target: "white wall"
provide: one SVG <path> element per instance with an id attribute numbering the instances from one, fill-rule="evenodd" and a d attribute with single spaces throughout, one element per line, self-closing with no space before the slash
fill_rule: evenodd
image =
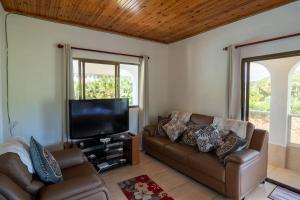
<path id="1" fill-rule="evenodd" d="M 226 109 L 227 87 L 226 83 L 227 77 L 227 52 L 222 50 L 225 46 L 255 41 L 292 33 L 300 32 L 300 25 L 299 21 L 300 17 L 300 0 L 267 12 L 250 17 L 215 29 L 188 39 L 174 43 L 169 46 L 169 109 L 175 109 L 186 110 L 198 113 L 221 116 L 226 116 Z M 241 49 L 241 53 L 242 57 L 248 57 L 286 51 L 300 49 L 300 37 L 257 45 Z"/>
<path id="2" fill-rule="evenodd" d="M 168 46 L 163 44 L 130 38 L 102 32 L 85 29 L 72 26 L 54 23 L 35 19 L 16 15 L 10 15 L 8 21 L 10 75 L 9 80 L 11 119 L 18 122 L 16 130 L 16 134 L 25 136 L 27 139 L 32 135 L 36 137 L 41 143 L 48 145 L 56 144 L 61 141 L 62 127 L 62 103 L 61 99 L 62 91 L 62 76 L 61 50 L 56 47 L 57 43 L 68 43 L 74 46 L 111 51 L 122 52 L 139 55 L 144 54 L 150 56 L 149 64 L 150 116 L 153 121 L 159 113 L 165 112 L 167 107 L 168 71 Z M 5 137 L 9 136 L 5 133 Z"/>
<path id="3" fill-rule="evenodd" d="M 61 84 L 62 77 L 61 70 L 61 50 L 56 48 L 56 43 L 69 43 L 75 46 L 105 50 L 124 52 L 134 54 L 145 54 L 150 56 L 149 70 L 150 82 L 150 115 L 153 122 L 156 116 L 168 110 L 173 110 L 177 109 L 212 115 L 225 116 L 226 100 L 227 52 L 222 50 L 225 46 L 253 41 L 296 32 L 300 32 L 300 1 L 218 28 L 182 41 L 167 45 L 160 44 L 76 27 L 44 21 L 16 15 L 12 15 L 8 18 L 10 49 L 10 83 L 9 88 L 12 120 L 19 122 L 15 133 L 28 137 L 33 135 L 44 144 L 54 144 L 59 142 L 61 137 L 61 95 L 62 91 Z M 270 53 L 300 49 L 300 38 L 295 38 L 243 48 L 241 56 L 246 57 Z M 4 123 L 4 137 L 8 136 L 6 123 Z"/>
<path id="4" fill-rule="evenodd" d="M 4 29 L 4 18 L 5 13 L 3 9 L 2 5 L 0 5 L 0 79 L 3 80 L 4 69 L 5 68 L 1 67 L 5 65 L 5 54 L 4 56 L 5 50 L 4 51 L 5 46 Z M 3 114 L 4 116 L 3 109 L 3 105 L 4 107 L 3 100 L 3 91 L 2 89 L 3 85 L 1 81 L 0 83 L 0 144 L 3 140 L 3 130 L 4 132 L 3 123 Z"/>

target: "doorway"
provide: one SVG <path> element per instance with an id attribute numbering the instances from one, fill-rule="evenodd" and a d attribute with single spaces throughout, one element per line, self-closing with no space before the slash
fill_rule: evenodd
<path id="1" fill-rule="evenodd" d="M 242 118 L 253 123 L 256 128 L 265 129 L 269 131 L 268 170 L 268 179 L 275 182 L 294 189 L 300 191 L 300 160 L 298 159 L 300 156 L 300 51 L 291 52 L 262 56 L 242 59 L 242 80 L 243 84 L 242 91 Z"/>

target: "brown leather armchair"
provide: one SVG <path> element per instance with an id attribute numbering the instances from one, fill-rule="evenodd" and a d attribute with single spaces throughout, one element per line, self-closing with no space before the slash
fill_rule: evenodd
<path id="1" fill-rule="evenodd" d="M 58 162 L 62 170 L 64 181 L 60 183 L 46 185 L 37 178 L 36 176 L 29 173 L 26 166 L 22 163 L 18 155 L 11 153 L 7 153 L 0 156 L 0 200 L 35 200 L 76 200 L 80 199 L 91 200 L 109 200 L 109 193 L 103 181 L 92 165 L 88 162 L 79 149 L 75 148 L 54 152 L 53 155 Z"/>
<path id="2" fill-rule="evenodd" d="M 173 143 L 166 137 L 155 136 L 156 125 L 151 125 L 144 128 L 143 135 L 143 148 L 145 152 L 155 157 L 188 176 L 224 195 L 233 199 L 238 200 L 242 199 L 250 192 L 262 182 L 263 182 L 267 176 L 267 163 L 268 141 L 268 132 L 264 130 L 254 129 L 254 125 L 248 122 L 247 133 L 247 138 L 249 142 L 249 147 L 245 150 L 231 154 L 225 160 L 225 164 L 220 161 L 214 153 L 202 153 L 192 147 L 179 143 Z M 213 117 L 196 114 L 191 115 L 191 122 L 202 125 L 207 125 L 213 123 Z"/>

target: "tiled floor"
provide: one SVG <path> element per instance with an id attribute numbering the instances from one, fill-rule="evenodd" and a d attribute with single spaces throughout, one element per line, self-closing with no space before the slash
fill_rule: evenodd
<path id="1" fill-rule="evenodd" d="M 293 187 L 297 189 L 300 189 L 300 172 L 283 168 L 281 168 L 270 165 L 268 167 L 268 177 L 272 179 L 285 184 Z"/>
<path id="2" fill-rule="evenodd" d="M 159 185 L 171 196 L 177 200 L 222 200 L 227 199 L 219 194 L 208 188 L 200 184 L 185 176 L 153 158 L 142 153 L 141 154 L 141 164 L 134 166 L 128 166 L 116 169 L 102 174 L 102 176 L 108 187 L 110 191 L 113 200 L 126 200 L 126 199 L 119 187 L 117 183 L 122 181 L 139 175 L 146 174 Z M 265 183 L 258 186 L 245 200 L 263 200 L 268 199 L 267 197 L 275 187 L 275 185 L 269 183 Z"/>

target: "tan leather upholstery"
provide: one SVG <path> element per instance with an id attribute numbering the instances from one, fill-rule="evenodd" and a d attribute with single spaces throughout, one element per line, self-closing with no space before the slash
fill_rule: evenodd
<path id="1" fill-rule="evenodd" d="M 196 149 L 188 146 L 186 145 L 182 145 L 178 143 L 170 143 L 172 144 L 165 145 L 164 151 L 166 155 L 167 155 L 172 159 L 178 162 L 186 164 L 188 161 L 188 156 L 194 153 L 196 153 Z"/>
<path id="2" fill-rule="evenodd" d="M 109 194 L 105 185 L 100 176 L 95 169 L 85 158 L 79 149 L 74 148 L 66 150 L 54 152 L 53 154 L 61 167 L 64 180 L 62 183 L 45 185 L 33 175 L 29 173 L 25 165 L 21 161 L 17 154 L 11 153 L 7 153 L 0 156 L 0 199 L 13 200 L 36 200 L 40 199 L 45 200 L 77 200 L 81 199 L 92 200 L 109 200 Z"/>
<path id="3" fill-rule="evenodd" d="M 35 195 L 40 189 L 40 188 L 44 186 L 44 183 L 40 181 L 34 176 L 30 174 L 27 168 L 22 162 L 19 158 L 17 154 L 11 153 L 6 153 L 0 156 L 0 173 L 4 174 L 17 184 L 24 190 L 28 192 L 33 195 Z M 18 172 L 20 173 L 15 173 Z"/>
<path id="4" fill-rule="evenodd" d="M 248 123 L 247 132 L 248 148 L 244 151 L 233 153 L 225 159 L 225 163 L 220 162 L 217 157 L 212 153 L 203 153 L 197 152 L 194 148 L 178 143 L 172 143 L 168 138 L 153 136 L 155 132 L 156 126 L 154 125 L 145 127 L 143 135 L 143 148 L 145 152 L 155 157 L 181 172 L 202 183 L 222 194 L 235 200 L 239 200 L 243 198 L 267 177 L 267 159 L 268 137 L 268 131 L 255 129 L 253 124 Z M 190 121 L 202 125 L 210 125 L 213 121 L 213 117 L 196 114 L 192 114 Z"/>
<path id="5" fill-rule="evenodd" d="M 90 163 L 86 162 L 85 163 L 71 167 L 63 169 L 62 172 L 64 180 L 72 179 L 73 177 L 84 176 L 85 176 L 96 173 L 94 168 Z"/>
<path id="6" fill-rule="evenodd" d="M 72 199 L 78 199 L 76 196 L 88 197 L 104 190 L 106 190 L 101 180 L 100 179 L 97 174 L 90 174 L 90 175 L 75 177 L 76 178 L 66 180 L 61 183 L 55 184 L 50 185 L 43 188 L 40 193 L 40 199 L 43 200 L 51 200 Z"/>
<path id="7" fill-rule="evenodd" d="M 203 126 L 208 125 L 213 123 L 213 121 L 214 117 L 210 116 L 203 115 L 199 114 L 192 114 L 190 120 L 192 122 L 201 125 L 199 126 Z"/>
<path id="8" fill-rule="evenodd" d="M 83 154 L 81 152 L 79 148 L 70 148 L 72 149 L 67 149 L 63 151 L 58 151 L 52 152 L 52 154 L 58 162 L 60 166 L 61 169 L 64 169 L 73 166 L 81 164 L 87 161 Z"/>
<path id="9" fill-rule="evenodd" d="M 206 174 L 211 177 L 217 179 L 218 181 L 225 182 L 225 169 L 224 165 L 220 162 L 216 156 L 210 153 L 203 153 L 199 152 L 188 156 L 188 161 L 187 165 L 191 168 L 202 173 Z"/>
<path id="10" fill-rule="evenodd" d="M 2 196 L 9 200 L 28 200 L 32 199 L 30 194 L 25 191 L 12 180 L 8 177 L 5 175 L 0 173 L 0 192 Z"/>

